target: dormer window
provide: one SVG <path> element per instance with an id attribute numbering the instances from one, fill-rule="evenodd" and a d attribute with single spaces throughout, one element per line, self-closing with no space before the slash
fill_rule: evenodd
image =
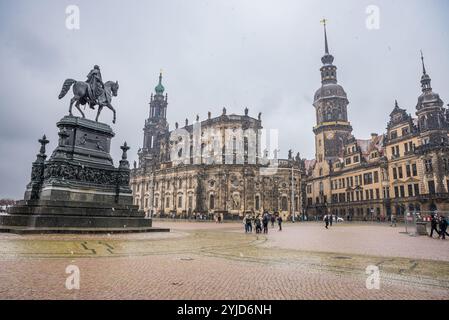
<path id="1" fill-rule="evenodd" d="M 392 139 L 396 139 L 398 137 L 397 132 L 398 131 L 392 131 L 390 135 L 391 140 Z"/>
<path id="2" fill-rule="evenodd" d="M 409 133 L 409 129 L 407 128 L 402 128 L 402 136 L 404 136 L 408 134 Z"/>

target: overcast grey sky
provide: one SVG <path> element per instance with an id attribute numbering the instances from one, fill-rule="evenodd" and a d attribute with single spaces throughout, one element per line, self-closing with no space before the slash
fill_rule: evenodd
<path id="1" fill-rule="evenodd" d="M 350 102 L 348 112 L 356 138 L 368 138 L 371 132 L 383 133 L 396 98 L 402 107 L 413 113 L 420 90 L 421 67 L 418 50 L 423 49 L 435 92 L 439 92 L 445 103 L 449 103 L 449 1 L 372 0 L 310 1 L 288 0 L 245 0 L 73 1 L 10 1 L 0 0 L 0 149 L 2 153 L 0 165 L 0 197 L 21 198 L 30 177 L 31 165 L 39 148 L 37 139 L 45 133 L 50 140 L 47 153 L 51 154 L 57 142 L 56 122 L 67 114 L 69 99 L 57 100 L 63 81 L 67 78 L 83 80 L 94 64 L 100 64 L 104 81 L 117 79 L 120 83 L 119 96 L 113 101 L 118 113 L 118 123 L 112 126 L 117 134 L 112 143 L 113 155 L 117 163 L 120 153 L 119 146 L 126 140 L 131 147 L 129 159 L 133 162 L 143 139 L 142 129 L 148 113 L 148 102 L 156 84 L 159 70 L 164 69 L 164 82 L 169 98 L 168 119 L 173 129 L 175 120 L 182 124 L 187 116 L 192 122 L 198 113 L 203 120 L 211 110 L 213 116 L 220 114 L 223 107 L 227 107 L 229 113 L 242 113 L 245 106 L 253 117 L 262 111 L 264 128 L 279 128 L 281 154 L 285 157 L 289 148 L 310 159 L 314 154 L 313 127 L 315 123 L 315 111 L 312 105 L 313 94 L 320 86 L 320 61 L 324 48 L 322 27 L 319 22 L 322 17 L 329 18 L 328 31 L 330 50 L 335 57 L 339 80 L 347 92 Z M 374 4 L 380 8 L 380 29 L 371 31 L 366 26 L 366 7 Z M 80 30 L 66 29 L 66 8 L 70 4 L 80 8 Z M 105 110 L 101 120 L 110 123 L 113 115 Z M 93 111 L 87 111 L 90 118 L 94 116 Z"/>

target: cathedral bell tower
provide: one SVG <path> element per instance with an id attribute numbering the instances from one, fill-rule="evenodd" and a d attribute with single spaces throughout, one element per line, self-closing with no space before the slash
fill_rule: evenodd
<path id="1" fill-rule="evenodd" d="M 164 97 L 165 88 L 162 84 L 162 71 L 159 76 L 159 80 L 158 84 L 155 88 L 155 95 L 151 94 L 150 102 L 149 117 L 146 119 L 144 129 L 144 136 L 143 147 L 139 154 L 139 161 L 141 166 L 149 160 L 153 162 L 161 161 L 161 142 L 165 140 L 169 132 L 169 128 L 166 116 L 168 101 L 167 93 Z"/>
<path id="2" fill-rule="evenodd" d="M 320 68 L 322 86 L 315 94 L 313 104 L 316 110 L 316 120 L 317 124 L 313 130 L 315 135 L 316 157 L 317 164 L 324 163 L 335 160 L 342 154 L 345 142 L 351 137 L 352 127 L 348 121 L 347 108 L 349 102 L 345 91 L 337 82 L 337 67 L 333 64 L 334 58 L 329 52 L 326 26 L 326 22 L 325 18 L 322 22 L 324 26 L 325 53 L 321 60 L 324 65 Z"/>

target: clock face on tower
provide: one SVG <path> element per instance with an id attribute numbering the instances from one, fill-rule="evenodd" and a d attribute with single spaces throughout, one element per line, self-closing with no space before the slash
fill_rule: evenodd
<path id="1" fill-rule="evenodd" d="M 331 140 L 333 139 L 335 135 L 334 136 L 334 132 L 328 132 L 326 135 L 326 139 Z"/>

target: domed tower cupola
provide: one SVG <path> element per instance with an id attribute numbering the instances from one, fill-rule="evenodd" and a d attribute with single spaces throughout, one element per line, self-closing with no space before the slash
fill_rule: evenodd
<path id="1" fill-rule="evenodd" d="M 155 88 L 155 95 L 151 95 L 150 104 L 150 118 L 161 118 L 165 119 L 166 117 L 166 113 L 167 109 L 168 99 L 167 95 L 164 96 L 165 87 L 162 84 L 162 70 L 159 75 L 159 81 L 156 87 Z"/>
<path id="2" fill-rule="evenodd" d="M 160 72 L 159 78 L 159 82 L 157 86 L 155 88 L 156 95 L 163 95 L 163 94 L 165 90 L 164 86 L 162 84 L 162 72 Z"/>
<path id="3" fill-rule="evenodd" d="M 336 76 L 337 67 L 333 65 L 334 57 L 329 53 L 329 49 L 327 33 L 327 20 L 323 18 L 322 22 L 324 26 L 325 53 L 321 60 L 323 64 L 320 69 L 321 75 L 321 87 L 315 92 L 313 104 L 316 110 L 316 125 L 314 129 L 316 144 L 316 155 L 318 162 L 322 162 L 336 158 L 340 155 L 342 149 L 345 141 L 351 134 L 352 128 L 348 120 L 347 109 L 349 102 L 345 91 L 342 86 L 337 83 L 337 74 Z"/>
<path id="4" fill-rule="evenodd" d="M 422 52 L 421 51 L 422 69 L 423 74 L 421 80 L 422 93 L 418 99 L 418 103 L 416 107 L 418 114 L 422 109 L 435 108 L 442 108 L 444 104 L 440 98 L 439 94 L 433 92 L 431 85 L 431 79 L 426 70 L 424 59 Z"/>
<path id="5" fill-rule="evenodd" d="M 317 124 L 332 121 L 341 121 L 346 122 L 348 121 L 347 112 L 347 106 L 349 103 L 345 90 L 337 82 L 337 78 L 336 73 L 337 67 L 333 65 L 334 57 L 329 52 L 326 24 L 327 20 L 323 18 L 322 22 L 324 26 L 325 54 L 321 59 L 323 65 L 320 69 L 321 73 L 322 85 L 316 92 L 314 98 L 314 104 L 317 114 Z"/>
<path id="6" fill-rule="evenodd" d="M 438 143 L 443 140 L 447 140 L 447 130 L 449 129 L 449 125 L 447 117 L 447 111 L 444 106 L 444 104 L 438 93 L 433 92 L 431 85 L 431 79 L 426 69 L 422 52 L 421 51 L 422 71 L 421 81 L 422 93 L 419 97 L 416 108 L 417 112 L 419 130 L 425 139 L 422 140 L 428 143 Z"/>

